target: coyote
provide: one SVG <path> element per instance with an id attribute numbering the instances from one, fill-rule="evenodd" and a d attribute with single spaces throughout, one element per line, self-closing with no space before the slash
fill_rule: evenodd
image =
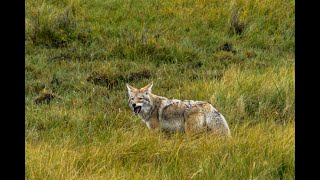
<path id="1" fill-rule="evenodd" d="M 176 132 L 187 132 L 211 131 L 216 132 L 222 135 L 230 136 L 230 130 L 228 125 L 223 115 L 214 108 L 210 103 L 201 101 L 187 100 L 168 99 L 168 98 L 152 94 L 151 91 L 153 84 L 152 82 L 146 86 L 140 89 L 133 87 L 128 84 L 126 84 L 128 90 L 129 98 L 129 106 L 133 111 L 135 115 L 139 115 L 144 123 L 146 124 L 149 129 L 158 129 L 163 131 Z"/>

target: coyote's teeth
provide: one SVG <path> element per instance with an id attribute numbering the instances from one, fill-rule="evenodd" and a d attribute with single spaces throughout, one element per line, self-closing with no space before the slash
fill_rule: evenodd
<path id="1" fill-rule="evenodd" d="M 137 115 L 141 110 L 141 106 L 136 107 L 134 109 L 134 113 Z"/>

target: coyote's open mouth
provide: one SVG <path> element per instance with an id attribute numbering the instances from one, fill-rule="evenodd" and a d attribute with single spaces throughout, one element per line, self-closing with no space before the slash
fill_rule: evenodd
<path id="1" fill-rule="evenodd" d="M 141 110 L 141 106 L 138 106 L 134 107 L 134 114 L 137 115 Z"/>

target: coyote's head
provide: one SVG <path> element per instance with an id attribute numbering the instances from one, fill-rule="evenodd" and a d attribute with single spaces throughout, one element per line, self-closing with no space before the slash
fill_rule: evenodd
<path id="1" fill-rule="evenodd" d="M 127 84 L 126 85 L 128 89 L 129 99 L 129 105 L 130 107 L 133 111 L 135 115 L 142 114 L 149 114 L 150 110 L 151 111 L 153 104 L 151 99 L 150 98 L 149 94 L 151 93 L 151 89 L 153 85 L 153 83 L 151 83 L 146 86 L 140 89 L 138 89 Z"/>

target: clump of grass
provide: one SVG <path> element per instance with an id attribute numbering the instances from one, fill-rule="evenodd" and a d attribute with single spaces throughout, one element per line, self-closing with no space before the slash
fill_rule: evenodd
<path id="1" fill-rule="evenodd" d="M 212 56 L 213 61 L 218 61 L 220 66 L 223 65 L 224 67 L 228 67 L 233 64 L 242 64 L 245 60 L 241 53 L 236 55 L 234 53 L 227 51 L 217 51 L 219 52 L 215 52 Z"/>
<path id="2" fill-rule="evenodd" d="M 247 50 L 245 51 L 244 52 L 244 53 L 247 59 L 248 58 L 249 59 L 254 58 L 258 55 L 257 54 L 255 51 L 251 50 Z"/>
<path id="3" fill-rule="evenodd" d="M 44 103 L 46 104 L 50 103 L 53 99 L 58 98 L 58 99 L 61 97 L 59 97 L 52 92 L 52 90 L 45 88 L 44 89 L 40 91 L 38 96 L 36 97 L 35 97 L 34 101 L 36 104 L 40 104 Z"/>
<path id="4" fill-rule="evenodd" d="M 86 80 L 94 84 L 99 85 L 105 86 L 111 89 L 116 87 L 120 84 L 123 84 L 123 82 L 131 82 L 138 81 L 144 79 L 150 79 L 152 76 L 152 74 L 150 70 L 146 69 L 142 69 L 142 70 L 124 73 L 115 74 L 113 75 L 107 72 L 99 72 L 95 71 L 91 73 L 91 75 Z"/>
<path id="5" fill-rule="evenodd" d="M 26 86 L 26 90 L 27 92 L 31 92 L 35 94 L 38 94 L 45 88 L 46 84 L 42 82 L 35 82 L 33 83 L 31 84 L 33 85 L 28 85 Z"/>
<path id="6" fill-rule="evenodd" d="M 239 35 L 241 35 L 245 29 L 245 24 L 246 23 L 240 22 L 239 15 L 239 8 L 234 8 L 234 9 L 230 18 L 230 29 L 232 33 Z"/>
<path id="7" fill-rule="evenodd" d="M 234 54 L 238 53 L 237 52 L 235 49 L 234 51 L 233 44 L 229 42 L 225 42 L 223 45 L 217 48 L 217 51 L 221 51 L 232 52 Z"/>
<path id="8" fill-rule="evenodd" d="M 120 36 L 117 38 L 117 43 L 110 47 L 109 48 L 108 59 L 115 59 L 117 58 L 122 59 L 126 59 L 130 60 L 135 61 L 142 59 L 152 62 L 158 66 L 161 64 L 175 64 L 179 63 L 180 64 L 185 63 L 194 59 L 198 59 L 199 55 L 191 49 L 182 49 L 177 47 L 173 45 L 172 46 L 162 45 L 161 44 L 157 37 L 157 33 L 148 32 L 152 35 L 149 35 L 145 29 L 141 31 L 134 31 L 125 29 L 120 32 Z"/>
<path id="9" fill-rule="evenodd" d="M 105 60 L 106 58 L 106 54 L 103 50 L 99 49 L 89 48 L 81 49 L 71 48 L 67 48 L 58 53 L 54 54 L 48 58 L 50 62 L 66 60 L 67 61 L 73 60 L 82 61 L 86 61 Z"/>
<path id="10" fill-rule="evenodd" d="M 53 5 L 42 2 L 43 3 L 41 7 L 31 5 L 27 6 L 27 10 L 32 11 L 28 15 L 26 30 L 26 34 L 27 38 L 32 44 L 37 45 L 43 45 L 49 47 L 55 47 L 55 48 L 67 46 L 71 42 L 76 40 L 82 43 L 86 43 L 90 39 L 91 33 L 90 28 L 86 27 L 83 20 L 81 20 L 80 15 L 79 9 L 81 9 L 79 3 L 75 3 L 75 1 L 67 1 L 63 11 L 57 11 Z"/>

